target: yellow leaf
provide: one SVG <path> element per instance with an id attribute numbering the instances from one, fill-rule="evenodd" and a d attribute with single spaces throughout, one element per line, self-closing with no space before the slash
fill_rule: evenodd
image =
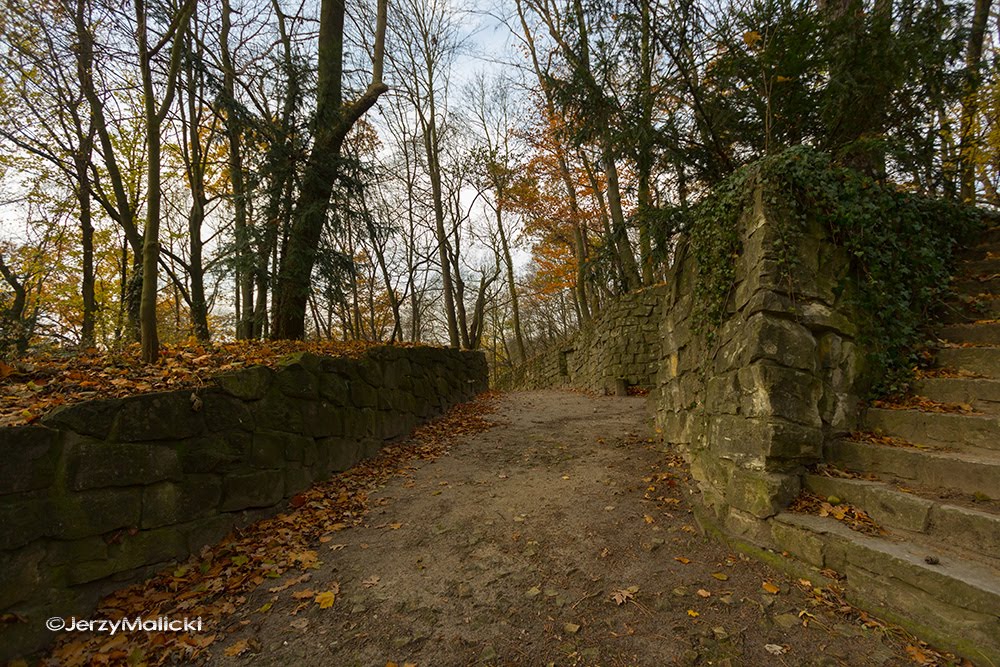
<path id="1" fill-rule="evenodd" d="M 751 48 L 755 46 L 759 42 L 764 38 L 761 35 L 758 31 L 749 31 L 743 34 L 743 38 L 744 42 Z"/>
<path id="2" fill-rule="evenodd" d="M 762 582 L 762 588 L 767 592 L 774 595 L 779 594 L 780 588 L 774 584 L 768 581 Z"/>
<path id="3" fill-rule="evenodd" d="M 333 606 L 336 598 L 336 594 L 333 590 L 322 592 L 316 595 L 314 600 L 316 604 L 318 604 L 321 609 L 327 609 Z"/>
<path id="4" fill-rule="evenodd" d="M 721 581 L 725 581 L 729 578 L 727 574 L 719 572 L 715 572 L 717 573 L 712 573 L 711 576 L 716 579 Z"/>
<path id="5" fill-rule="evenodd" d="M 648 514 L 643 517 L 646 524 L 650 524 L 654 523 L 654 519 L 650 514 L 649 516 Z"/>
<path id="6" fill-rule="evenodd" d="M 712 593 L 704 589 L 700 589 L 696 592 L 699 597 L 706 598 L 711 597 Z"/>
<path id="7" fill-rule="evenodd" d="M 316 595 L 315 591 L 311 589 L 305 589 L 305 590 L 294 592 L 292 595 L 293 599 L 309 599 L 315 597 Z"/>
<path id="8" fill-rule="evenodd" d="M 674 560 L 679 562 L 683 564 L 688 564 L 691 562 L 688 558 L 681 556 L 679 556 L 674 558 Z"/>
<path id="9" fill-rule="evenodd" d="M 700 616 L 699 612 L 690 609 L 686 611 L 688 615 L 693 618 Z"/>

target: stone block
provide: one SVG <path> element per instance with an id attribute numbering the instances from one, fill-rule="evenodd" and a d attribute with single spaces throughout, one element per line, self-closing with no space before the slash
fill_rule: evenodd
<path id="1" fill-rule="evenodd" d="M 350 401 L 350 389 L 348 385 L 348 380 L 340 374 L 331 372 L 323 372 L 319 378 L 319 394 L 323 398 L 338 406 L 342 406 L 347 405 Z"/>
<path id="2" fill-rule="evenodd" d="M 358 462 L 361 458 L 360 440 L 349 438 L 326 438 L 317 442 L 317 459 L 323 464 L 321 470 L 328 472 L 341 472 L 348 469 Z"/>
<path id="3" fill-rule="evenodd" d="M 256 472 L 227 474 L 223 479 L 223 498 L 221 506 L 221 511 L 236 511 L 250 508 L 269 507 L 277 503 L 283 498 L 284 486 L 284 474 L 282 470 L 261 470 Z"/>
<path id="4" fill-rule="evenodd" d="M 822 423 L 819 411 L 819 405 L 822 395 L 822 384 L 820 379 L 809 373 L 771 364 L 756 363 L 739 370 L 738 376 L 741 392 L 739 399 L 740 413 L 752 418 L 770 418 L 775 417 L 812 427 L 820 427 Z"/>
<path id="5" fill-rule="evenodd" d="M 117 423 L 110 437 L 123 442 L 140 442 L 157 440 L 184 439 L 204 432 L 204 415 L 196 409 L 198 403 L 192 400 L 192 390 L 179 390 L 171 392 L 135 396 L 123 399 Z"/>
<path id="6" fill-rule="evenodd" d="M 274 372 L 263 366 L 254 366 L 223 374 L 215 378 L 216 384 L 225 392 L 238 399 L 245 400 L 257 400 L 263 398 L 271 384 Z"/>
<path id="7" fill-rule="evenodd" d="M 158 528 L 163 526 L 179 524 L 216 513 L 222 496 L 222 483 L 219 476 L 208 474 L 187 476 L 182 483 L 163 482 L 145 487 L 143 491 L 141 526 L 144 529 Z"/>
<path id="8" fill-rule="evenodd" d="M 726 499 L 729 504 L 758 518 L 767 518 L 775 515 L 790 503 L 800 490 L 800 481 L 798 476 L 747 470 L 736 468 L 726 488 Z"/>
<path id="9" fill-rule="evenodd" d="M 45 550 L 41 544 L 35 544 L 13 551 L 5 551 L 0 554 L 0 609 L 6 610 L 13 605 L 37 597 L 42 586 L 46 580 L 46 575 L 42 568 L 45 560 Z"/>
<path id="10" fill-rule="evenodd" d="M 182 475 L 177 446 L 137 443 L 111 443 L 84 441 L 75 444 L 69 452 L 68 477 L 71 489 L 78 490 L 152 483 L 165 480 L 178 480 Z"/>
<path id="11" fill-rule="evenodd" d="M 788 552 L 799 559 L 818 568 L 825 568 L 825 544 L 823 538 L 812 531 L 776 520 L 770 523 L 772 540 L 778 549 Z"/>
<path id="12" fill-rule="evenodd" d="M 201 473 L 232 470 L 247 465 L 246 461 L 252 445 L 252 434 L 244 432 L 219 433 L 211 436 L 195 438 L 178 443 L 177 448 L 183 473 Z"/>
<path id="13" fill-rule="evenodd" d="M 187 544 L 183 532 L 178 527 L 166 527 L 153 530 L 143 530 L 133 534 L 124 534 L 119 542 L 109 546 L 107 559 L 84 562 L 70 566 L 67 571 L 67 584 L 76 585 L 104 578 L 116 573 L 127 572 L 145 566 L 153 565 L 181 559 L 187 556 Z"/>
<path id="14" fill-rule="evenodd" d="M 304 431 L 301 400 L 287 397 L 276 388 L 272 387 L 261 400 L 253 402 L 249 406 L 254 415 L 257 429 L 263 429 L 296 433 L 300 433 Z"/>
<path id="15" fill-rule="evenodd" d="M 377 406 L 378 402 L 378 393 L 373 386 L 359 380 L 351 382 L 349 388 L 351 405 L 357 408 L 373 408 Z"/>
<path id="16" fill-rule="evenodd" d="M 46 488 L 54 482 L 56 466 L 61 452 L 58 432 L 50 428 L 35 426 L 0 428 L 0 455 L 4 463 L 0 466 L 0 496 Z"/>
<path id="17" fill-rule="evenodd" d="M 323 437 L 343 435 L 344 431 L 344 415 L 345 409 L 323 400 L 313 400 L 302 405 L 303 434 L 312 437 Z"/>
<path id="18" fill-rule="evenodd" d="M 264 469 L 279 469 L 284 468 L 290 452 L 294 460 L 300 459 L 305 437 L 293 434 L 275 431 L 259 431 L 253 434 L 253 439 L 248 462 L 255 468 Z"/>
<path id="19" fill-rule="evenodd" d="M 51 540 L 44 543 L 45 557 L 45 566 L 50 567 L 57 567 L 68 564 L 105 559 L 108 555 L 108 545 L 104 538 L 99 536 L 94 536 L 73 540 Z"/>
<path id="20" fill-rule="evenodd" d="M 104 534 L 117 529 L 134 527 L 139 525 L 141 513 L 142 491 L 138 488 L 106 488 L 65 494 L 50 499 L 51 514 L 46 531 L 49 536 L 61 539 L 77 539 Z"/>
<path id="21" fill-rule="evenodd" d="M 218 514 L 186 523 L 182 528 L 186 538 L 186 543 L 188 552 L 197 554 L 205 545 L 214 545 L 229 533 L 234 527 L 233 514 Z"/>
<path id="22" fill-rule="evenodd" d="M 49 518 L 51 509 L 46 499 L 42 498 L 34 498 L 26 499 L 21 496 L 9 496 L 0 500 L 0 550 L 9 550 L 21 547 L 46 535 L 51 529 Z"/>
<path id="23" fill-rule="evenodd" d="M 278 370 L 275 375 L 275 384 L 279 391 L 286 396 L 297 398 L 309 399 L 316 398 L 319 394 L 319 378 L 300 363 L 291 363 Z"/>
<path id="24" fill-rule="evenodd" d="M 288 497 L 307 489 L 311 486 L 315 478 L 312 469 L 297 466 L 289 466 L 285 471 L 284 497 Z"/>
<path id="25" fill-rule="evenodd" d="M 204 417 L 208 430 L 213 432 L 241 430 L 251 432 L 254 428 L 254 419 L 244 400 L 237 399 L 220 392 L 210 391 L 201 394 Z"/>
<path id="26" fill-rule="evenodd" d="M 66 429 L 82 435 L 92 436 L 101 439 L 105 439 L 111 431 L 122 405 L 122 399 L 108 399 L 88 401 L 55 408 L 40 420 L 42 424 L 57 429 Z"/>

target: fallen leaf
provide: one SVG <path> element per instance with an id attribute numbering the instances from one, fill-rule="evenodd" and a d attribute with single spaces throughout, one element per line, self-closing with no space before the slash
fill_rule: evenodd
<path id="1" fill-rule="evenodd" d="M 393 523 L 389 523 L 387 527 L 392 530 L 396 530 L 400 529 L 403 524 L 399 522 L 395 522 Z"/>
<path id="2" fill-rule="evenodd" d="M 780 588 L 774 584 L 768 581 L 764 581 L 762 584 L 762 588 L 768 593 L 775 595 L 780 592 Z"/>
<path id="3" fill-rule="evenodd" d="M 729 577 L 726 573 L 717 572 L 711 574 L 712 577 L 720 581 L 727 581 Z"/>
<path id="4" fill-rule="evenodd" d="M 314 600 L 316 604 L 318 604 L 321 609 L 327 609 L 333 606 L 336 598 L 336 592 L 332 590 L 322 592 L 316 595 Z"/>
<path id="5" fill-rule="evenodd" d="M 711 597 L 712 593 L 704 589 L 699 589 L 696 593 L 699 597 L 706 598 Z"/>
<path id="6" fill-rule="evenodd" d="M 380 577 L 374 575 L 362 581 L 363 587 L 367 588 L 371 588 L 377 585 L 380 581 Z"/>
<path id="7" fill-rule="evenodd" d="M 655 519 L 650 515 L 646 514 L 643 518 L 646 524 L 650 524 L 654 523 Z"/>
<path id="8" fill-rule="evenodd" d="M 311 589 L 305 589 L 305 590 L 294 592 L 291 597 L 298 600 L 307 599 L 313 599 L 316 595 L 315 591 Z"/>
<path id="9" fill-rule="evenodd" d="M 575 634 L 579 631 L 581 626 L 577 624 L 573 623 L 565 623 L 563 627 L 564 631 L 569 634 Z"/>
<path id="10" fill-rule="evenodd" d="M 688 564 L 692 561 L 691 560 L 685 557 L 681 556 L 678 556 L 673 559 L 683 564 Z"/>
<path id="11" fill-rule="evenodd" d="M 781 645 L 771 644 L 765 644 L 764 649 L 773 655 L 778 656 L 782 655 L 787 652 L 787 648 Z"/>
<path id="12" fill-rule="evenodd" d="M 248 640 L 240 640 L 235 643 L 224 650 L 224 654 L 228 657 L 234 657 L 239 655 L 248 650 L 249 646 Z"/>
<path id="13" fill-rule="evenodd" d="M 700 616 L 700 613 L 694 610 L 690 609 L 688 610 L 687 611 L 687 615 L 693 618 L 696 618 Z"/>

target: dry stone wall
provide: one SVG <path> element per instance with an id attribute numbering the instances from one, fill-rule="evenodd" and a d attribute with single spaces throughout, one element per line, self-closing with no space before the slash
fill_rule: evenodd
<path id="1" fill-rule="evenodd" d="M 571 386 L 607 392 L 621 376 L 630 384 L 651 388 L 649 399 L 665 441 L 682 446 L 688 455 L 705 504 L 728 532 L 766 545 L 772 542 L 766 521 L 799 493 L 802 471 L 821 460 L 824 442 L 855 427 L 860 396 L 864 395 L 863 351 L 856 345 L 857 319 L 851 307 L 850 259 L 819 223 L 809 223 L 791 235 L 780 212 L 766 208 L 758 190 L 755 203 L 737 224 L 741 246 L 722 324 L 696 328 L 697 305 L 694 295 L 698 271 L 694 254 L 682 241 L 664 285 L 626 295 L 607 309 L 586 329 L 516 369 L 508 383 L 515 388 Z M 779 269 L 794 261 L 792 281 Z"/>
<path id="2" fill-rule="evenodd" d="M 625 385 L 649 389 L 655 385 L 660 359 L 659 323 L 663 316 L 664 298 L 669 288 L 661 285 L 626 294 L 610 304 L 585 327 L 560 343 L 520 365 L 502 381 L 507 387 L 527 389 L 566 386 L 611 394 L 622 381 Z"/>
<path id="3" fill-rule="evenodd" d="M 763 205 L 758 194 L 756 205 L 738 224 L 743 249 L 736 261 L 736 277 L 728 298 L 725 320 L 711 335 L 694 329 L 696 263 L 683 246 L 672 271 L 661 327 L 661 360 L 654 400 L 658 425 L 668 442 L 680 444 L 688 451 L 693 473 L 703 494 L 703 501 L 728 532 L 766 544 L 771 541 L 765 520 L 780 511 L 799 493 L 802 471 L 822 459 L 824 441 L 855 428 L 860 397 L 863 393 L 863 354 L 855 341 L 857 331 L 850 303 L 849 259 L 819 224 L 808 224 L 790 248 L 780 226 L 789 223 Z M 793 285 L 779 268 L 794 258 Z"/>
<path id="4" fill-rule="evenodd" d="M 304 353 L 290 356 L 277 371 L 257 366 L 222 375 L 206 388 L 80 403 L 49 414 L 39 425 L 0 429 L 0 611 L 19 621 L 0 625 L 0 661 L 36 648 L 50 639 L 43 622 L 49 617 L 87 614 L 102 593 L 178 560 L 221 538 L 235 526 L 274 512 L 284 499 L 376 452 L 387 441 L 407 434 L 412 427 L 487 388 L 487 368 L 484 354 L 433 348 L 375 348 L 362 359 L 326 358 Z"/>

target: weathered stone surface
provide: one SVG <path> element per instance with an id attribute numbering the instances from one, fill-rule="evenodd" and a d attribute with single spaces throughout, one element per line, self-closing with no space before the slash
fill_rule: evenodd
<path id="1" fill-rule="evenodd" d="M 220 433 L 209 436 L 190 439 L 176 445 L 182 469 L 186 473 L 197 473 L 226 471 L 245 463 L 252 441 L 252 434 L 240 431 Z"/>
<path id="2" fill-rule="evenodd" d="M 0 499 L 0 550 L 9 550 L 21 547 L 45 535 L 51 528 L 48 520 L 50 509 L 47 499 L 40 498 L 31 499 Z"/>
<path id="3" fill-rule="evenodd" d="M 254 419 L 245 401 L 234 398 L 220 392 L 205 392 L 200 395 L 203 401 L 203 410 L 205 422 L 209 431 L 217 432 L 242 431 L 252 431 L 254 427 Z"/>
<path id="4" fill-rule="evenodd" d="M 222 390 L 236 398 L 249 401 L 263 398 L 271 384 L 274 372 L 264 366 L 254 366 L 216 376 L 215 380 Z"/>
<path id="5" fill-rule="evenodd" d="M 319 378 L 300 363 L 291 363 L 278 370 L 275 376 L 275 384 L 281 393 L 288 396 L 307 399 L 314 398 L 318 395 L 319 387 Z M 318 361 L 314 367 L 318 368 Z"/>
<path id="6" fill-rule="evenodd" d="M 314 473 L 311 469 L 302 467 L 297 465 L 293 465 L 285 469 L 285 474 L 284 497 L 289 497 L 310 487 L 315 479 Z"/>
<path id="7" fill-rule="evenodd" d="M 91 441 L 85 441 L 73 445 L 71 462 L 68 467 L 70 488 L 77 490 L 151 483 L 169 479 L 179 480 L 182 475 L 177 449 L 165 445 L 134 443 L 107 443 Z"/>
<path id="8" fill-rule="evenodd" d="M 201 475 L 190 475 L 181 483 L 163 482 L 143 488 L 141 527 L 147 529 L 182 523 L 198 518 L 205 517 L 217 512 L 222 493 L 222 479 L 216 475 L 205 474 Z"/>
<path id="9" fill-rule="evenodd" d="M 68 468 L 70 488 L 77 490 L 151 483 L 169 479 L 177 480 L 182 476 L 179 458 L 175 449 L 167 446 L 135 443 L 113 443 L 86 441 L 73 445 L 71 458 Z"/>
<path id="10" fill-rule="evenodd" d="M 138 526 L 140 520 L 142 491 L 138 488 L 108 488 L 70 493 L 52 498 L 50 502 L 51 513 L 46 523 L 46 534 L 59 539 L 75 539 L 101 535 L 117 529 Z"/>
<path id="11" fill-rule="evenodd" d="M 171 392 L 134 396 L 122 400 L 122 405 L 114 435 L 122 442 L 136 442 L 187 438 L 204 432 L 204 418 L 201 412 L 195 410 L 196 404 L 191 397 L 193 392 L 185 389 Z"/>
<path id="12" fill-rule="evenodd" d="M 253 472 L 227 475 L 223 483 L 223 498 L 220 510 L 225 511 L 234 511 L 251 508 L 266 507 L 276 504 L 283 498 L 284 486 L 284 474 L 282 470 L 262 470 Z"/>
<path id="13" fill-rule="evenodd" d="M 53 483 L 58 459 L 61 451 L 56 430 L 37 426 L 23 426 L 11 428 L 0 429 L 0 456 L 3 462 L 0 466 L 0 496 L 45 488 Z"/>
<path id="14" fill-rule="evenodd" d="M 767 518 L 778 513 L 797 495 L 800 489 L 799 477 L 793 476 L 736 469 L 726 489 L 727 502 L 738 509 L 745 511 L 759 518 Z"/>
<path id="15" fill-rule="evenodd" d="M 37 594 L 41 584 L 45 581 L 45 575 L 42 567 L 45 557 L 45 549 L 40 545 L 36 544 L 16 550 L 0 552 L 0 608 L 8 608 L 12 605 L 29 599 Z"/>
<path id="16" fill-rule="evenodd" d="M 55 429 L 65 429 L 84 435 L 92 436 L 103 439 L 108 436 L 122 406 L 122 399 L 108 399 L 91 401 L 58 407 L 43 417 L 41 423 Z"/>
<path id="17" fill-rule="evenodd" d="M 302 403 L 299 399 L 289 398 L 276 388 L 271 388 L 261 400 L 252 402 L 249 406 L 254 416 L 257 429 L 275 430 L 296 433 L 303 433 Z"/>

